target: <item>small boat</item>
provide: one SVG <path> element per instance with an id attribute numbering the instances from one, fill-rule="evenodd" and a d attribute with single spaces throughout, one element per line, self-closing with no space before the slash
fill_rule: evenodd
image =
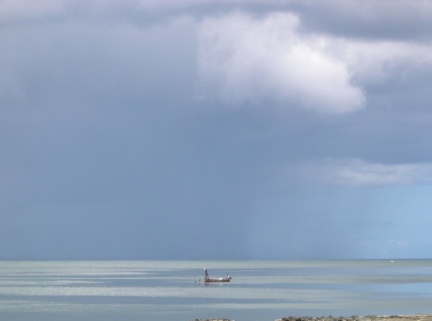
<path id="1" fill-rule="evenodd" d="M 226 282 L 231 282 L 229 281 L 233 278 L 229 276 L 227 276 L 223 278 L 209 278 L 205 279 L 205 283 L 209 283 Z"/>
<path id="2" fill-rule="evenodd" d="M 233 279 L 227 273 L 226 277 L 222 278 L 210 278 L 208 272 L 206 268 L 204 268 L 205 275 L 204 280 L 205 283 L 226 283 L 231 281 L 229 280 Z"/>

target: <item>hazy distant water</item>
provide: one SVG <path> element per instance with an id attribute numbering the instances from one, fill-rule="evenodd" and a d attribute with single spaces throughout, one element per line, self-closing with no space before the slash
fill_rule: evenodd
<path id="1" fill-rule="evenodd" d="M 239 321 L 270 321 L 287 315 L 334 315 L 400 314 L 423 313 L 432 313 L 432 260 L 410 261 L 242 261 L 0 261 L 0 320 L 60 320 L 65 321 L 74 320 L 133 321 L 137 320 L 166 321 L 193 320 L 197 318 L 227 318 Z M 208 268 L 211 276 L 224 276 L 228 272 L 233 278 L 232 283 L 205 286 L 198 282 L 204 267 Z"/>

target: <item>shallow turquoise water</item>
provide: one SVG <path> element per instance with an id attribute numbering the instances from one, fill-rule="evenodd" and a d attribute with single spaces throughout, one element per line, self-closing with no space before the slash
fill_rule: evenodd
<path id="1" fill-rule="evenodd" d="M 123 320 L 151 320 L 155 321 L 192 320 L 199 318 L 226 318 L 241 321 L 268 321 L 290 315 L 308 315 L 312 316 L 329 315 L 403 314 L 420 313 L 432 313 L 432 260 L 390 261 L 0 261 L 0 320 Z M 230 284 L 214 284 L 206 286 L 198 281 L 205 267 L 209 269 L 210 276 L 221 277 L 228 273 L 234 278 Z"/>

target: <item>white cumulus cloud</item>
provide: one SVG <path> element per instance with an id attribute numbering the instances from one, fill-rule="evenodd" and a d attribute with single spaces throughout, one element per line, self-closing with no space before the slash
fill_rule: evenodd
<path id="1" fill-rule="evenodd" d="M 355 111 L 368 106 L 368 89 L 377 85 L 386 85 L 390 83 L 409 84 L 426 72 L 432 72 L 432 45 L 428 42 L 419 42 L 403 40 L 379 39 L 372 40 L 339 36 L 303 29 L 300 16 L 286 12 L 274 12 L 259 16 L 239 12 L 214 17 L 206 17 L 198 27 L 198 52 L 199 96 L 206 99 L 215 100 L 234 105 L 261 103 L 274 103 L 289 106 L 298 106 L 319 112 L 340 114 Z"/>
<path id="2" fill-rule="evenodd" d="M 298 104 L 308 109 L 332 113 L 346 113 L 363 107 L 365 98 L 360 88 L 351 82 L 349 70 L 342 60 L 335 59 L 327 50 L 328 40 L 323 37 L 301 35 L 298 30 L 299 20 L 295 15 L 287 13 L 274 13 L 258 19 L 239 12 L 221 17 L 204 19 L 199 32 L 199 74 L 201 82 L 200 93 L 207 98 L 216 98 L 228 103 L 234 104 L 267 102 L 275 102 L 289 105 Z"/>

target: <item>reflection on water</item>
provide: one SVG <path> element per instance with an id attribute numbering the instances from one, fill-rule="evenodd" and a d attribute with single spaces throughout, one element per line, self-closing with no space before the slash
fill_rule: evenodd
<path id="1" fill-rule="evenodd" d="M 0 261 L 0 319 L 23 320 L 60 320 L 193 320 L 197 318 L 220 317 L 239 320 L 258 321 L 272 320 L 289 315 L 350 315 L 432 313 L 432 261 L 428 260 L 406 261 L 216 261 Z M 231 283 L 205 286 L 199 282 L 204 267 L 208 267 L 211 276 L 220 277 L 229 273 L 233 278 Z"/>

